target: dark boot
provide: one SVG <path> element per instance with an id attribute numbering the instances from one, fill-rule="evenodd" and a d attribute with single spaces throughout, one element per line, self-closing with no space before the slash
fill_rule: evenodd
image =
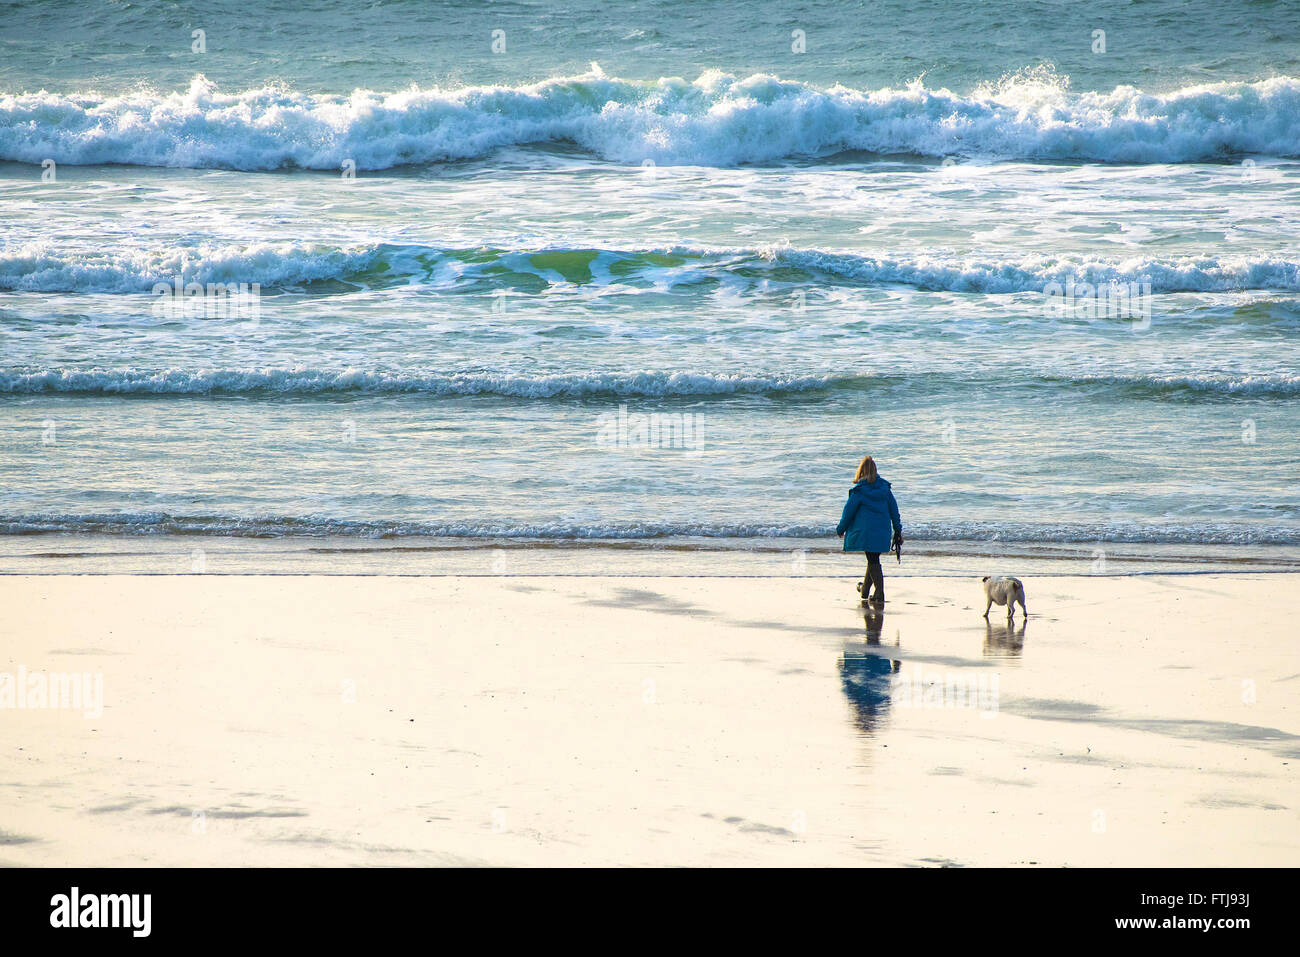
<path id="1" fill-rule="evenodd" d="M 878 606 L 884 604 L 883 570 L 878 560 L 870 563 L 868 569 L 868 578 L 870 585 L 874 585 L 874 593 L 870 595 L 868 600 L 873 604 Z"/>

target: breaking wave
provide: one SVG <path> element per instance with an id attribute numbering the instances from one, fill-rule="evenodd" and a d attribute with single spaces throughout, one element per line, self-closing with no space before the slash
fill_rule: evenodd
<path id="1" fill-rule="evenodd" d="M 1068 80 L 1043 69 L 1023 71 L 965 94 L 927 89 L 922 82 L 871 91 L 838 86 L 826 88 L 766 75 L 739 77 L 709 70 L 692 82 L 678 77 L 640 82 L 607 77 L 595 64 L 589 73 L 516 87 L 492 86 L 388 92 L 357 90 L 348 96 L 316 95 L 273 86 L 226 94 L 201 75 L 184 91 L 116 95 L 40 93 L 0 94 L 0 159 L 31 163 L 106 164 L 259 170 L 293 167 L 336 171 L 349 159 L 363 170 L 481 157 L 501 148 L 532 144 L 572 144 L 610 161 L 723 167 L 853 151 L 888 154 L 1142 163 L 1175 163 L 1219 160 L 1251 154 L 1300 156 L 1300 78 L 1193 85 L 1159 95 L 1124 86 L 1107 93 L 1070 91 Z"/>
<path id="2" fill-rule="evenodd" d="M 382 244 L 341 247 L 307 243 L 207 244 L 183 248 L 139 249 L 71 249 L 36 242 L 0 249 L 0 290 L 126 294 L 150 293 L 158 283 L 256 283 L 268 290 L 302 287 L 328 279 L 360 288 L 415 283 L 437 290 L 479 292 L 506 288 L 529 294 L 557 284 L 663 288 L 706 282 L 755 287 L 762 285 L 906 285 L 925 290 L 995 294 L 1042 293 L 1051 283 L 1148 284 L 1150 293 L 1261 290 L 1300 291 L 1300 260 L 1266 257 L 1222 256 L 1110 259 L 1033 255 L 1014 258 L 955 256 L 945 254 L 886 256 L 785 246 L 751 247 L 672 246 L 640 249 L 613 249 L 554 246 L 525 249 Z"/>

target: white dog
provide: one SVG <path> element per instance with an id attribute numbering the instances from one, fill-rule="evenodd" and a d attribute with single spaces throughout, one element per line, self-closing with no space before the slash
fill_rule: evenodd
<path id="1" fill-rule="evenodd" d="M 999 577 L 983 576 L 983 582 L 984 590 L 987 601 L 984 617 L 988 619 L 990 607 L 995 603 L 1001 606 L 1006 604 L 1008 621 L 1012 621 L 1015 603 L 1019 602 L 1024 617 L 1027 617 L 1027 609 L 1025 605 L 1025 594 L 1024 587 L 1020 580 L 1012 577 Z"/>

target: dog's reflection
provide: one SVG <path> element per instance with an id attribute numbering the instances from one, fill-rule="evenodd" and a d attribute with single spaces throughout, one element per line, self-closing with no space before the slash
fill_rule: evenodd
<path id="1" fill-rule="evenodd" d="M 885 616 L 882 610 L 872 608 L 864 611 L 865 644 L 847 643 L 839 663 L 843 689 L 855 709 L 854 725 L 861 731 L 868 733 L 873 732 L 889 708 L 892 680 L 892 676 L 900 671 L 902 662 L 870 649 L 882 647 L 881 636 Z"/>
<path id="2" fill-rule="evenodd" d="M 1022 656 L 1027 620 L 1022 618 L 1018 627 L 1008 623 L 995 623 L 991 621 L 986 622 L 986 635 L 983 647 L 983 655 L 987 657 L 1006 658 Z"/>

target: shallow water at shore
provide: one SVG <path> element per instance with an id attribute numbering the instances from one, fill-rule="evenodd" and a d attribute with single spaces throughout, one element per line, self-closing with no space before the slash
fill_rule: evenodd
<path id="1" fill-rule="evenodd" d="M 302 575 L 700 577 L 838 578 L 847 581 L 862 575 L 864 556 L 846 554 L 824 539 L 793 539 L 756 545 L 753 539 L 671 539 L 652 544 L 644 541 L 531 541 L 512 539 L 411 538 L 374 540 L 325 536 L 250 539 L 199 535 L 94 536 L 47 534 L 0 537 L 0 574 Z M 1161 574 L 1240 574 L 1300 571 L 1300 551 L 1290 546 L 1214 547 L 1178 545 L 1089 545 L 941 542 L 906 543 L 902 562 L 884 555 L 886 578 L 943 577 L 974 580 L 986 574 L 1118 576 Z"/>

